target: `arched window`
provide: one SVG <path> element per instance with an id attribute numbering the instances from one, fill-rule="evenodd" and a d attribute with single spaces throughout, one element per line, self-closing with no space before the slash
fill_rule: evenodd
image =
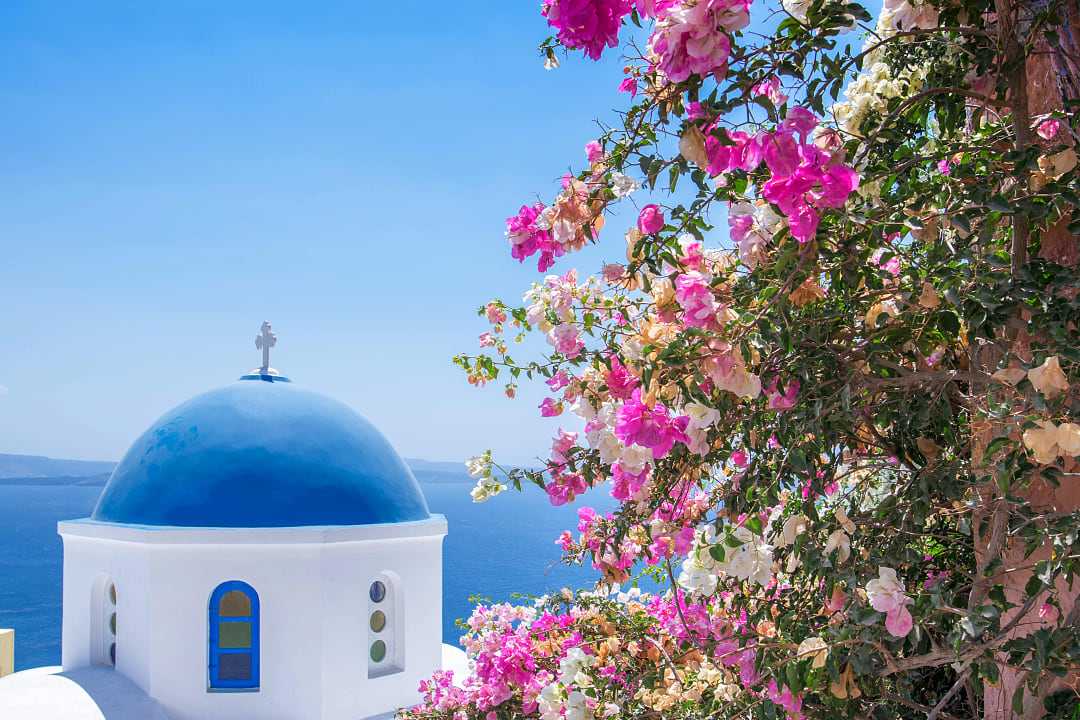
<path id="1" fill-rule="evenodd" d="M 401 621 L 402 603 L 400 584 L 396 575 L 385 571 L 371 582 L 368 588 L 368 677 L 377 677 L 402 671 L 404 667 L 404 625 Z"/>
<path id="2" fill-rule="evenodd" d="M 253 690 L 259 688 L 259 600 L 254 588 L 240 581 L 227 581 L 218 586 L 211 595 L 209 607 L 209 688 L 232 690 L 242 689 Z"/>

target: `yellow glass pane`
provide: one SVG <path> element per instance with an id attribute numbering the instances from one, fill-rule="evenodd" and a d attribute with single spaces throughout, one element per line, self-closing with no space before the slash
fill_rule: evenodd
<path id="1" fill-rule="evenodd" d="M 115 586 L 116 585 L 110 584 L 108 588 L 108 596 L 110 601 L 114 606 L 117 602 L 117 594 Z"/>
<path id="2" fill-rule="evenodd" d="M 372 631 L 376 632 L 380 632 L 385 628 L 386 622 L 386 615 L 381 611 L 377 609 L 370 617 L 369 625 Z"/>
<path id="3" fill-rule="evenodd" d="M 250 598 L 244 593 L 238 590 L 234 590 L 226 593 L 222 596 L 219 607 L 219 615 L 223 617 L 246 617 L 252 614 Z"/>
<path id="4" fill-rule="evenodd" d="M 252 635 L 251 623 L 247 622 L 222 622 L 219 626 L 219 638 L 218 647 L 224 649 L 243 649 L 251 647 Z"/>
<path id="5" fill-rule="evenodd" d="M 117 630 L 116 614 L 115 612 L 110 615 L 109 624 L 110 631 L 112 635 L 116 636 Z"/>

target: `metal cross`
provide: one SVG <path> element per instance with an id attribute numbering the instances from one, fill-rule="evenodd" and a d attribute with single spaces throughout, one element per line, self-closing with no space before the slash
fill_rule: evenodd
<path id="1" fill-rule="evenodd" d="M 262 374 L 269 374 L 270 368 L 270 362 L 269 358 L 270 348 L 275 347 L 277 339 L 276 336 L 271 330 L 271 325 L 269 321 L 264 321 L 261 326 L 260 334 L 255 339 L 256 348 L 262 350 L 262 365 L 260 369 Z"/>

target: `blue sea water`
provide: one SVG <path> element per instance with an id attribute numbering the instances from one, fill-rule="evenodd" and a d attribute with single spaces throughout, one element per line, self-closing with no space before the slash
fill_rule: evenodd
<path id="1" fill-rule="evenodd" d="M 479 595 L 503 601 L 516 591 L 540 595 L 563 587 L 590 584 L 595 574 L 588 568 L 567 567 L 559 563 L 560 550 L 553 542 L 561 531 L 576 526 L 576 511 L 570 507 L 552 508 L 542 492 L 506 493 L 483 504 L 472 503 L 467 482 L 423 482 L 423 473 L 417 473 L 432 511 L 446 515 L 450 527 L 444 549 L 443 641 L 455 644 L 461 633 L 453 621 L 470 615 L 469 595 Z M 16 669 L 59 664 L 60 648 L 62 546 L 56 531 L 57 521 L 88 516 L 102 488 L 65 485 L 0 485 L 0 628 L 16 629 Z"/>

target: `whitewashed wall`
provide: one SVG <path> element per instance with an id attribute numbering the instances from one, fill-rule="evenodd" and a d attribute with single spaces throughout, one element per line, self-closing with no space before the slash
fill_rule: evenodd
<path id="1" fill-rule="evenodd" d="M 117 670 L 137 683 L 176 720 L 356 720 L 417 702 L 417 683 L 441 666 L 442 542 L 447 530 L 444 517 L 421 522 L 335 528 L 282 528 L 251 530 L 150 528 L 78 521 L 59 524 L 64 543 L 63 668 L 79 668 L 91 663 L 92 594 L 96 579 L 103 573 L 111 577 L 119 592 Z M 258 592 L 260 604 L 260 689 L 256 691 L 208 691 L 207 664 L 208 602 L 214 587 L 227 580 L 243 580 Z M 388 623 L 399 625 L 404 645 L 404 671 L 368 679 L 368 591 L 371 581 L 386 571 L 400 578 L 400 613 L 388 612 Z"/>

